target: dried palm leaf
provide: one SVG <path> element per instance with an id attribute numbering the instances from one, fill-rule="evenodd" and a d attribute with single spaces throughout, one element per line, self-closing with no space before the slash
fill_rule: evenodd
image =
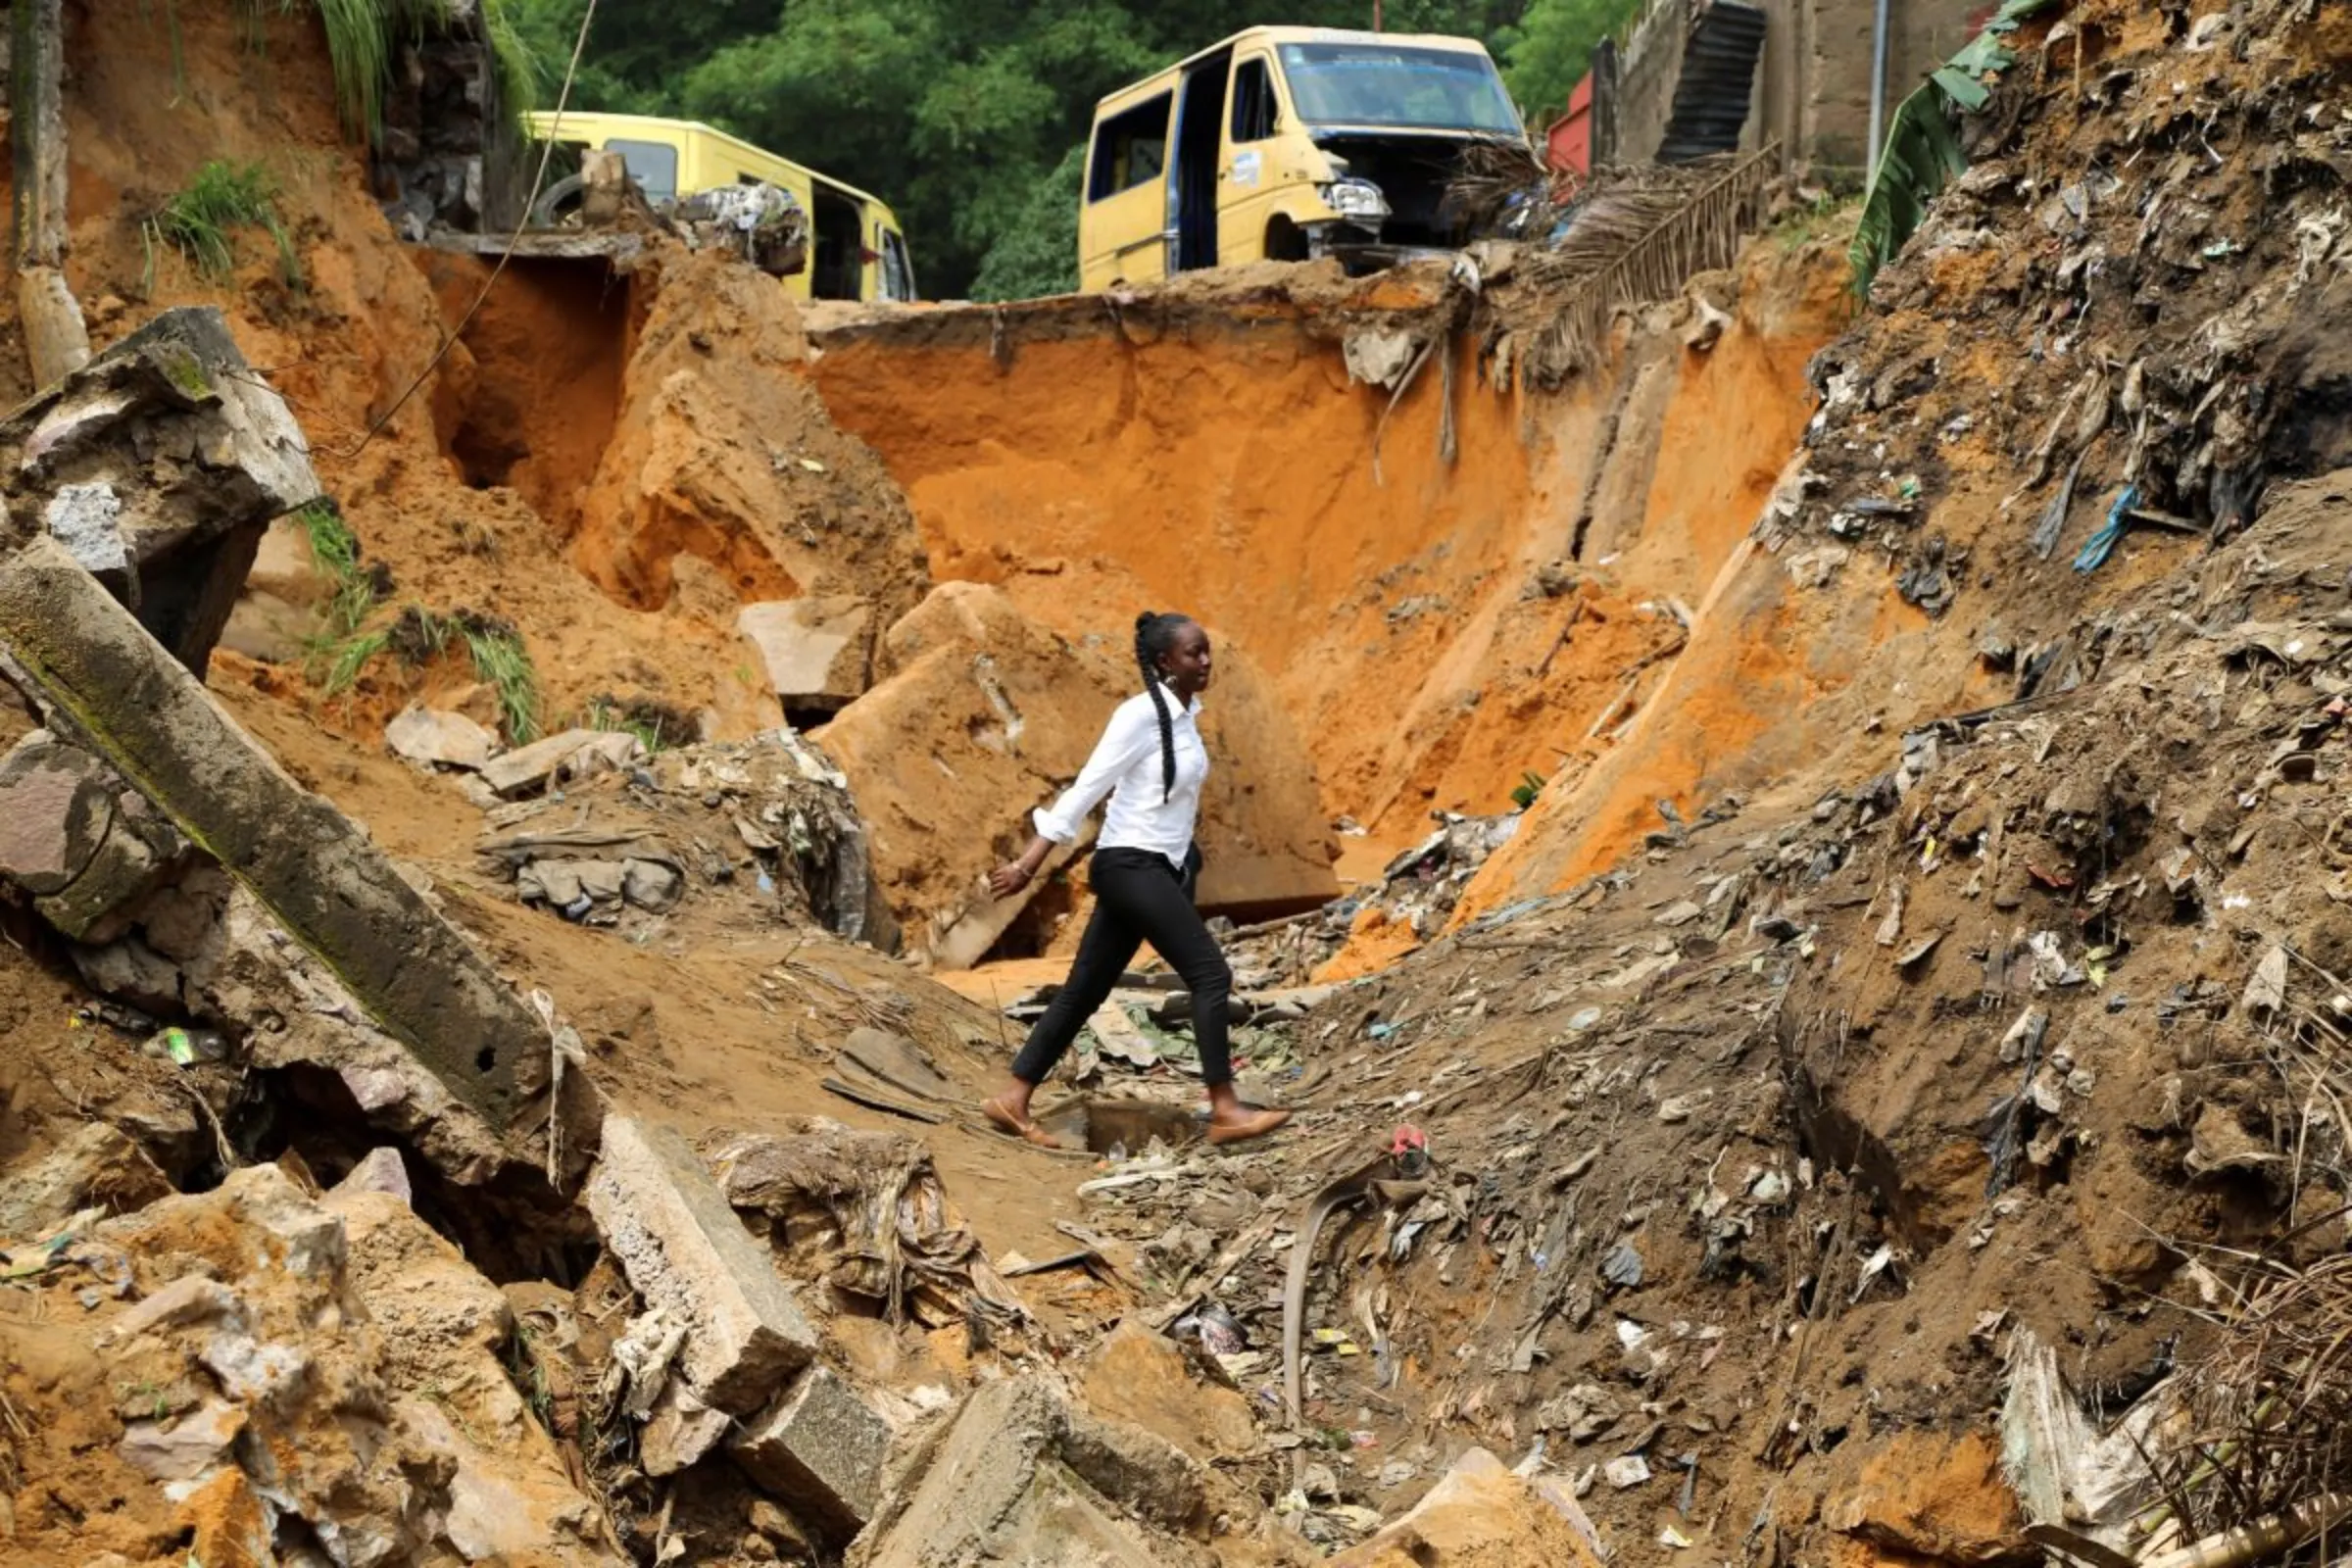
<path id="1" fill-rule="evenodd" d="M 2336 1254 L 2301 1270 L 2275 1259 L 2260 1260 L 2224 1308 L 2222 1333 L 2212 1352 L 2184 1373 L 2184 1403 L 2191 1417 L 2184 1436 L 2149 1456 L 2167 1504 L 2139 1522 L 2143 1533 L 2167 1526 L 2189 1540 L 2300 1517 L 2316 1499 L 2352 1493 L 2352 1255 Z"/>
<path id="2" fill-rule="evenodd" d="M 1625 306 L 1671 299 L 1698 272 L 1732 267 L 1747 234 L 1756 226 L 1781 163 L 1777 142 L 1750 156 L 1690 165 L 1604 172 L 1590 183 L 1555 243 L 1530 252 L 1520 261 L 1520 274 L 1544 306 L 1525 364 L 1529 375 L 1540 386 L 1551 389 L 1597 360 L 1614 313 Z"/>

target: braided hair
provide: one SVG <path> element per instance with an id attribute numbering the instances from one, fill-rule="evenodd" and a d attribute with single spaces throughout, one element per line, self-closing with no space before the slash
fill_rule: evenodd
<path id="1" fill-rule="evenodd" d="M 1176 632 L 1193 621 L 1181 613 L 1157 613 L 1147 611 L 1136 616 L 1135 652 L 1146 689 L 1154 707 L 1160 736 L 1164 800 L 1171 796 L 1176 775 L 1176 763 L 1172 717 L 1161 688 L 1165 680 L 1158 666 L 1159 660 L 1173 648 Z"/>

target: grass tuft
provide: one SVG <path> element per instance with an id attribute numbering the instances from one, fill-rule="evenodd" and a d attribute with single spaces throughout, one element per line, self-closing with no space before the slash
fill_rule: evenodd
<path id="1" fill-rule="evenodd" d="M 539 738 L 538 696 L 535 670 L 519 634 L 510 627 L 483 617 L 461 615 L 460 624 L 476 674 L 495 689 L 504 726 L 511 744 L 523 745 Z"/>
<path id="2" fill-rule="evenodd" d="M 170 198 L 146 222 L 149 251 L 149 284 L 151 288 L 153 249 L 156 244 L 172 244 L 199 276 L 212 283 L 226 282 L 235 272 L 234 230 L 257 226 L 270 234 L 277 247 L 282 276 L 290 287 L 301 287 L 302 273 L 290 234 L 277 212 L 277 182 L 260 163 L 233 164 L 214 159 L 200 167 L 188 187 Z"/>
<path id="3" fill-rule="evenodd" d="M 660 753 L 666 748 L 661 724 L 639 716 L 633 715 L 607 698 L 599 697 L 592 700 L 582 717 L 582 726 L 600 732 L 629 734 L 636 738 L 649 756 Z"/>
<path id="4" fill-rule="evenodd" d="M 391 80 L 395 44 L 400 30 L 420 41 L 428 29 L 446 29 L 452 22 L 450 0 L 244 0 L 258 49 L 261 17 L 272 5 L 280 15 L 291 15 L 307 3 L 315 7 L 323 24 L 333 73 L 338 109 L 346 133 L 374 147 L 382 143 L 384 99 Z M 501 116 L 519 130 L 520 118 L 534 106 L 539 75 L 536 63 L 502 0 L 482 0 L 482 30 L 490 48 Z"/>
<path id="5" fill-rule="evenodd" d="M 325 671 L 319 680 L 320 691 L 327 696 L 340 695 L 353 687 L 368 664 L 385 650 L 389 635 L 380 629 L 351 635 L 320 650 Z"/>

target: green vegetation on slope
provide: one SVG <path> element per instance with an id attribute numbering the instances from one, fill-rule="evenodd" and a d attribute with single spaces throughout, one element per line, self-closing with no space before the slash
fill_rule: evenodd
<path id="1" fill-rule="evenodd" d="M 147 285 L 152 291 L 154 252 L 159 243 L 171 245 L 207 282 L 221 283 L 233 275 L 237 264 L 232 231 L 247 227 L 263 228 L 274 241 L 285 283 L 299 288 L 302 278 L 298 256 L 276 208 L 277 183 L 260 163 L 234 165 L 215 159 L 201 166 L 187 187 L 170 198 L 145 222 L 149 271 Z"/>

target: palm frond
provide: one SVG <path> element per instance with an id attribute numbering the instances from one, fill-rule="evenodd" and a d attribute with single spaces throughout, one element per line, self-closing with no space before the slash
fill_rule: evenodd
<path id="1" fill-rule="evenodd" d="M 1745 236 L 1758 225 L 1782 158 L 1776 142 L 1750 155 L 1678 166 L 1655 166 L 1596 172 L 1554 225 L 1557 237 L 1523 254 L 1518 270 L 1543 307 L 1540 320 L 1517 323 L 1532 330 L 1524 368 L 1537 385 L 1552 388 L 1596 361 L 1617 309 L 1674 298 L 1694 274 L 1733 266 Z"/>

